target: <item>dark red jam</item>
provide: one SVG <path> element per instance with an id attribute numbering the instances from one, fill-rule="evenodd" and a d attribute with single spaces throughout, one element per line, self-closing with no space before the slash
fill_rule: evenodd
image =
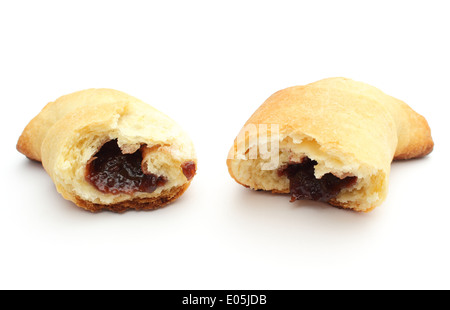
<path id="1" fill-rule="evenodd" d="M 85 179 L 89 182 L 101 192 L 115 194 L 123 193 L 130 194 L 137 192 L 145 192 L 150 193 L 155 191 L 157 187 L 162 186 L 168 181 L 164 176 L 158 176 L 154 174 L 144 174 L 141 167 L 142 159 L 142 152 L 139 150 L 132 154 L 122 154 L 116 140 L 110 141 L 103 145 L 99 151 L 94 155 L 92 160 L 87 165 Z"/>
<path id="2" fill-rule="evenodd" d="M 192 178 L 193 178 L 196 172 L 196 166 L 195 162 L 191 161 L 186 161 L 188 162 L 184 162 L 181 166 L 183 173 L 189 182 Z"/>
<path id="3" fill-rule="evenodd" d="M 305 199 L 328 202 L 339 194 L 342 189 L 349 187 L 355 184 L 357 180 L 357 177 L 346 177 L 342 179 L 339 178 L 330 173 L 325 174 L 319 179 L 315 178 L 314 171 L 315 171 L 314 166 L 317 165 L 317 162 L 306 157 L 299 163 L 289 164 L 286 168 L 281 171 L 281 173 L 286 175 L 290 181 L 291 202 L 297 200 Z"/>

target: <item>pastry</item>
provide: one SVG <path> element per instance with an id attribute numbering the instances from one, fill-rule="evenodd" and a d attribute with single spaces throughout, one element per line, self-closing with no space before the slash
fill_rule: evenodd
<path id="1" fill-rule="evenodd" d="M 189 137 L 173 120 L 149 105 L 131 96 L 119 91 L 110 89 L 89 89 L 63 96 L 47 105 L 26 127 L 18 141 L 17 146 L 18 151 L 35 161 L 40 161 L 64 198 L 87 210 L 95 212 L 105 209 L 117 212 L 121 212 L 131 209 L 157 209 L 177 199 L 188 187 L 196 171 L 197 162 L 193 145 Z"/>
<path id="2" fill-rule="evenodd" d="M 403 102 L 385 94 L 376 88 L 363 83 L 344 78 L 329 78 L 303 86 L 290 87 L 275 93 L 266 100 L 249 119 L 237 137 L 228 155 L 227 163 L 230 175 L 239 183 L 252 189 L 291 194 L 291 200 L 304 199 L 323 201 L 335 206 L 360 211 L 369 211 L 380 205 L 385 200 L 388 190 L 388 179 L 392 160 L 422 157 L 430 153 L 433 148 L 433 142 L 427 121 Z"/>

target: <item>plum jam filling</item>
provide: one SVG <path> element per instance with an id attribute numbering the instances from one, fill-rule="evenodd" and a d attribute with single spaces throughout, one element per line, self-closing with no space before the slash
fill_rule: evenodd
<path id="1" fill-rule="evenodd" d="M 87 181 L 100 191 L 104 193 L 117 194 L 122 193 L 131 194 L 137 192 L 144 192 L 151 193 L 155 191 L 159 186 L 163 186 L 168 180 L 163 176 L 158 176 L 154 174 L 146 174 L 142 171 L 141 164 L 143 160 L 141 150 L 137 150 L 134 154 L 123 154 L 117 143 L 117 138 L 104 144 L 99 151 L 95 154 L 87 165 L 85 177 Z"/>
<path id="2" fill-rule="evenodd" d="M 195 162 L 191 161 L 186 161 L 188 162 L 184 162 L 181 166 L 183 173 L 189 182 L 192 178 L 193 178 L 196 172 L 196 167 Z"/>
<path id="3" fill-rule="evenodd" d="M 306 157 L 300 163 L 296 163 L 290 164 L 282 170 L 280 170 L 280 174 L 287 176 L 290 181 L 291 202 L 298 200 L 304 199 L 328 202 L 339 194 L 342 189 L 349 187 L 355 184 L 357 180 L 357 177 L 351 176 L 341 179 L 335 176 L 331 172 L 324 175 L 319 179 L 316 178 L 314 174 L 314 166 L 317 165 L 317 162 Z"/>

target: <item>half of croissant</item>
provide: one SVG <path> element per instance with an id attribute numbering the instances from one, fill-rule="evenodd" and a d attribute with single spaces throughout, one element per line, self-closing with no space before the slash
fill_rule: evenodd
<path id="1" fill-rule="evenodd" d="M 230 175 L 239 183 L 253 189 L 271 191 L 277 193 L 291 193 L 291 201 L 298 199 L 307 199 L 323 201 L 335 206 L 361 211 L 369 211 L 378 206 L 385 200 L 388 190 L 388 179 L 390 171 L 390 165 L 393 159 L 407 159 L 425 156 L 433 150 L 433 142 L 427 121 L 403 102 L 385 94 L 376 88 L 363 83 L 344 78 L 329 78 L 303 86 L 291 87 L 277 92 L 267 99 L 250 118 L 236 139 L 229 153 L 227 163 Z"/>
<path id="2" fill-rule="evenodd" d="M 93 212 L 105 209 L 117 212 L 122 212 L 131 209 L 157 209 L 177 199 L 188 187 L 196 171 L 196 156 L 191 139 L 173 120 L 149 105 L 125 93 L 110 89 L 89 89 L 63 96 L 47 105 L 26 127 L 17 144 L 17 150 L 32 160 L 41 161 L 45 169 L 55 183 L 57 189 L 64 197 L 79 206 Z"/>

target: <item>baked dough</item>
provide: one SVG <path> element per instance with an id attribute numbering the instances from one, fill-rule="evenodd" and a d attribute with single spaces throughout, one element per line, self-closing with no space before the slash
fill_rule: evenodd
<path id="1" fill-rule="evenodd" d="M 117 212 L 122 212 L 129 209 L 153 209 L 161 207 L 175 200 L 187 189 L 195 173 L 197 161 L 193 145 L 190 138 L 173 120 L 149 105 L 125 93 L 111 89 L 89 89 L 63 96 L 47 105 L 26 127 L 18 141 L 17 150 L 31 159 L 42 162 L 43 166 L 54 182 L 58 191 L 66 198 L 81 207 L 93 212 L 105 209 Z M 134 169 L 136 180 L 127 180 L 129 169 Z M 110 159 L 104 149 L 107 144 L 110 148 Z M 111 171 L 96 171 L 108 166 Z M 123 159 L 124 163 L 116 162 L 113 168 L 114 160 L 118 161 Z"/>
<path id="2" fill-rule="evenodd" d="M 290 87 L 275 93 L 266 100 L 250 118 L 236 139 L 228 155 L 227 163 L 230 175 L 239 183 L 253 189 L 292 194 L 292 200 L 303 198 L 325 201 L 335 206 L 361 211 L 369 211 L 380 205 L 385 200 L 388 190 L 388 179 L 392 160 L 422 157 L 430 153 L 433 148 L 433 142 L 427 121 L 403 102 L 385 94 L 376 88 L 366 84 L 345 78 L 329 78 L 303 86 Z M 344 186 L 332 195 L 322 197 L 318 192 L 329 189 L 329 184 L 315 184 L 322 181 L 327 183 L 326 178 L 338 183 L 345 182 Z M 298 169 L 311 170 L 315 180 L 307 180 L 300 175 L 296 180 L 290 179 L 298 173 Z M 271 150 L 271 146 L 279 158 L 275 163 L 267 156 L 261 156 L 261 150 Z M 293 190 L 293 186 L 303 187 L 313 192 L 299 194 Z M 296 168 L 291 173 L 290 167 Z M 257 154 L 252 159 L 251 154 Z"/>

